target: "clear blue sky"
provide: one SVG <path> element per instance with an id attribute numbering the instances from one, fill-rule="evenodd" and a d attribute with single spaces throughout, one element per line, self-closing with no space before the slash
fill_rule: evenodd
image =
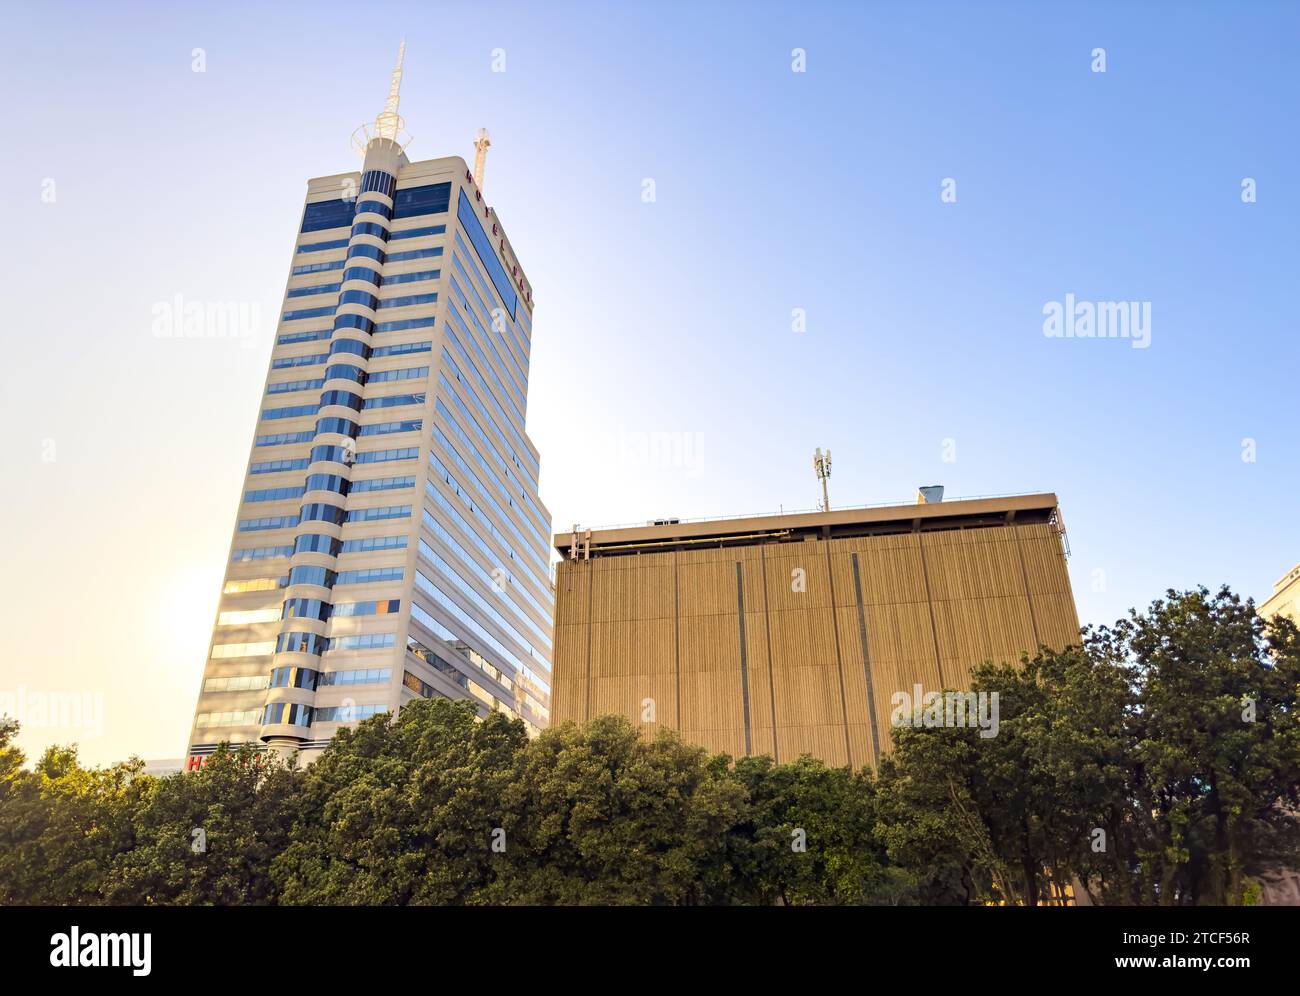
<path id="1" fill-rule="evenodd" d="M 819 497 L 809 458 L 815 445 L 834 450 L 833 504 L 910 500 L 918 484 L 944 483 L 950 497 L 1043 489 L 1059 493 L 1073 549 L 1071 572 L 1082 619 L 1105 623 L 1171 587 L 1227 583 L 1260 599 L 1299 557 L 1296 278 L 1299 249 L 1297 4 L 659 4 L 38 4 L 10 6 L 0 48 L 7 117 L 0 178 L 11 235 L 3 251 L 9 354 L 0 374 L 9 426 L 0 499 L 7 537 L 0 689 L 98 694 L 102 730 L 28 729 L 24 746 L 79 738 L 89 760 L 178 756 L 185 745 L 306 179 L 357 168 L 347 138 L 380 109 L 399 38 L 408 42 L 402 101 L 415 159 L 470 153 L 475 128 L 492 130 L 486 188 L 529 275 L 537 300 L 529 418 L 556 527 L 812 507 Z M 1044 337 L 1043 306 L 1065 297 L 1152 303 L 1152 344 Z M 150 330 L 155 302 L 189 300 L 256 303 L 263 320 L 251 342 L 158 340 Z M 686 444 L 676 460 L 642 459 L 636 441 L 653 432 Z M 957 181 L 957 203 L 940 202 L 943 179 Z M 1257 181 L 1257 203 L 1242 203 L 1244 177 Z M 1093 48 L 1106 49 L 1106 73 L 1091 72 Z M 793 48 L 806 50 L 806 73 L 791 72 Z M 206 73 L 191 71 L 193 48 L 205 49 Z M 805 310 L 807 332 L 791 331 L 792 310 Z"/>

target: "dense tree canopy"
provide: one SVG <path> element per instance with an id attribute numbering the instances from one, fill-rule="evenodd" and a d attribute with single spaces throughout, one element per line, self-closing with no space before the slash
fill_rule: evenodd
<path id="1" fill-rule="evenodd" d="M 18 725 L 0 718 L 0 902 L 11 904 L 942 904 L 1055 902 L 1068 890 L 1094 904 L 1235 904 L 1253 901 L 1257 876 L 1300 861 L 1300 636 L 1289 621 L 1268 624 L 1230 592 L 1199 589 L 1164 597 L 1112 626 L 1084 632 L 1080 646 L 977 668 L 972 689 L 998 699 L 997 735 L 971 727 L 895 727 L 892 752 L 876 771 L 829 767 L 809 756 L 787 763 L 709 754 L 666 731 L 649 740 L 625 719 L 607 716 L 554 728 L 530 741 L 521 723 L 494 712 L 480 721 L 471 704 L 423 699 L 339 732 L 315 764 L 297 771 L 248 746 L 219 750 L 199 772 L 153 779 L 137 760 L 103 769 L 83 769 L 74 748 L 50 748 L 29 769 L 13 742 Z"/>

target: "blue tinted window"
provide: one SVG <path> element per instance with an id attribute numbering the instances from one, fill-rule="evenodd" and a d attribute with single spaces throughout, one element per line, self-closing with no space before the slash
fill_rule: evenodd
<path id="1" fill-rule="evenodd" d="M 335 405 L 348 407 L 355 411 L 361 410 L 363 401 L 361 397 L 352 392 L 337 390 L 323 392 L 320 398 L 320 407 Z M 317 409 L 313 408 L 313 412 Z"/>
<path id="2" fill-rule="evenodd" d="M 268 420 L 297 417 L 309 414 L 315 414 L 318 409 L 318 405 L 312 404 L 265 410 L 261 413 L 263 419 Z"/>
<path id="3" fill-rule="evenodd" d="M 365 383 L 365 372 L 358 367 L 348 364 L 332 364 L 325 369 L 324 380 L 339 379 L 346 379 L 361 384 Z"/>
<path id="4" fill-rule="evenodd" d="M 268 384 L 267 394 L 293 393 L 298 391 L 318 389 L 323 385 L 323 379 L 311 379 Z"/>
<path id="5" fill-rule="evenodd" d="M 340 524 L 345 520 L 346 514 L 345 510 L 332 504 L 324 503 L 312 503 L 301 506 L 301 521 L 325 521 L 336 525 Z M 296 518 L 293 524 L 297 524 L 298 520 Z"/>
<path id="6" fill-rule="evenodd" d="M 357 314 L 346 314 L 335 317 L 334 329 L 357 329 L 369 333 L 373 330 L 374 324 L 372 320 L 365 316 Z"/>
<path id="7" fill-rule="evenodd" d="M 256 436 L 255 446 L 270 446 L 306 442 L 311 441 L 315 433 L 309 432 L 283 433 Z"/>
<path id="8" fill-rule="evenodd" d="M 249 472 L 255 474 L 274 473 L 305 469 L 309 464 L 309 459 L 302 458 L 259 462 L 251 464 Z"/>
<path id="9" fill-rule="evenodd" d="M 377 285 L 381 282 L 381 276 L 377 271 L 367 267 L 352 267 L 345 270 L 343 274 L 343 280 L 362 280 Z"/>
<path id="10" fill-rule="evenodd" d="M 286 296 L 290 298 L 309 296 L 336 292 L 340 289 L 341 283 L 332 283 L 330 284 L 322 284 L 290 289 Z"/>
<path id="11" fill-rule="evenodd" d="M 359 244 L 351 247 L 349 251 L 349 262 L 354 259 L 360 257 L 372 259 L 382 264 L 385 260 L 385 252 L 377 247 L 363 244 Z M 340 261 L 338 266 L 342 267 L 344 261 Z"/>
<path id="12" fill-rule="evenodd" d="M 289 585 L 308 584 L 328 588 L 333 586 L 335 582 L 335 572 L 323 567 L 312 565 L 293 567 L 289 574 Z"/>
<path id="13" fill-rule="evenodd" d="M 357 214 L 364 213 L 372 213 L 383 217 L 388 220 L 392 214 L 392 209 L 386 204 L 376 199 L 369 197 L 361 199 L 357 204 L 356 209 Z"/>
<path id="14" fill-rule="evenodd" d="M 395 206 L 392 216 L 393 220 L 408 217 L 446 212 L 449 207 L 451 182 L 445 182 L 431 185 L 398 189 L 394 195 Z"/>
<path id="15" fill-rule="evenodd" d="M 317 420 L 315 434 L 332 433 L 353 437 L 357 434 L 357 424 L 350 420 L 337 417 L 328 417 Z"/>
<path id="16" fill-rule="evenodd" d="M 245 492 L 244 501 L 249 502 L 274 501 L 300 498 L 305 490 L 300 487 L 284 487 L 278 488 L 252 490 Z"/>
<path id="17" fill-rule="evenodd" d="M 277 344 L 281 345 L 328 339 L 332 336 L 331 329 L 293 333 L 282 335 L 277 338 Z"/>
<path id="18" fill-rule="evenodd" d="M 373 191 L 380 193 L 391 198 L 396 181 L 395 177 L 391 174 L 381 170 L 370 170 L 363 173 L 360 192 L 364 194 Z"/>
<path id="19" fill-rule="evenodd" d="M 277 640 L 276 653 L 287 652 L 307 653 L 319 655 L 328 647 L 328 640 L 322 636 L 308 632 L 287 632 L 281 634 Z"/>
<path id="20" fill-rule="evenodd" d="M 366 425 L 362 427 L 359 435 L 363 437 L 369 436 L 404 432 L 411 431 L 419 431 L 422 427 L 422 420 L 414 419 Z"/>
<path id="21" fill-rule="evenodd" d="M 339 300 L 339 304 L 358 304 L 364 307 L 375 309 L 379 303 L 377 296 L 369 291 L 359 290 L 349 290 L 342 293 Z M 284 316 L 287 320 L 290 315 Z"/>
<path id="22" fill-rule="evenodd" d="M 301 534 L 296 539 L 292 549 L 293 553 L 310 552 L 315 552 L 328 554 L 335 557 L 340 551 L 342 544 L 339 539 L 325 534 Z"/>
<path id="23" fill-rule="evenodd" d="M 444 252 L 443 247 L 439 246 L 431 248 L 392 253 L 388 254 L 388 262 L 392 263 L 415 259 L 442 256 Z"/>
<path id="24" fill-rule="evenodd" d="M 384 284 L 387 285 L 436 279 L 440 278 L 440 270 L 436 269 L 434 270 L 422 271 L 392 275 L 384 276 Z"/>
<path id="25" fill-rule="evenodd" d="M 332 315 L 336 310 L 336 306 L 322 307 L 283 312 L 282 321 L 291 321 Z M 347 296 L 345 293 L 344 297 L 345 301 Z"/>
<path id="26" fill-rule="evenodd" d="M 395 549 L 405 549 L 407 545 L 407 537 L 402 535 L 382 537 L 372 537 L 347 541 L 343 544 L 342 553 L 356 552 L 367 552 L 376 550 Z"/>
<path id="27" fill-rule="evenodd" d="M 446 225 L 436 225 L 434 226 L 415 228 L 391 232 L 389 238 L 390 241 L 441 234 L 445 234 L 446 229 Z"/>
<path id="28" fill-rule="evenodd" d="M 294 275 L 319 272 L 338 269 L 342 269 L 345 264 L 345 260 L 340 260 L 307 264 L 302 264 L 293 268 L 291 273 Z"/>
<path id="29" fill-rule="evenodd" d="M 374 334 L 405 330 L 415 328 L 433 327 L 435 323 L 435 317 L 427 317 L 399 320 L 378 323 L 374 329 Z"/>
<path id="30" fill-rule="evenodd" d="M 279 369 L 313 365 L 324 363 L 327 358 L 327 354 L 316 354 L 294 357 L 284 357 L 273 360 L 272 369 Z"/>
<path id="31" fill-rule="evenodd" d="M 331 344 L 329 353 L 331 357 L 341 354 L 350 354 L 365 357 L 370 356 L 370 347 L 358 340 L 347 338 L 335 339 Z"/>
<path id="32" fill-rule="evenodd" d="M 323 490 L 345 495 L 349 494 L 350 481 L 342 476 L 326 474 L 315 474 L 307 476 L 305 490 L 310 491 Z"/>
<path id="33" fill-rule="evenodd" d="M 466 231 L 484 268 L 513 319 L 516 313 L 517 295 L 511 282 L 475 212 L 463 189 L 459 193 L 458 218 Z"/>
<path id="34" fill-rule="evenodd" d="M 323 201 L 306 204 L 300 232 L 308 232 L 347 226 L 351 224 L 354 212 L 353 202 L 343 199 Z"/>
<path id="35" fill-rule="evenodd" d="M 399 395 L 368 399 L 363 403 L 366 410 L 415 404 L 424 404 L 426 397 L 424 393 L 419 394 Z"/>
<path id="36" fill-rule="evenodd" d="M 409 354 L 410 353 L 426 352 L 431 350 L 431 341 L 421 341 L 381 347 L 374 349 L 372 353 L 372 358 L 380 358 L 384 356 Z"/>
<path id="37" fill-rule="evenodd" d="M 438 293 L 429 293 L 431 294 L 411 295 L 380 300 L 377 305 L 379 310 L 396 307 L 401 307 L 418 304 L 435 303 L 438 299 Z"/>
<path id="38" fill-rule="evenodd" d="M 345 247 L 348 243 L 348 238 L 302 245 L 298 247 L 297 253 L 308 253 Z"/>

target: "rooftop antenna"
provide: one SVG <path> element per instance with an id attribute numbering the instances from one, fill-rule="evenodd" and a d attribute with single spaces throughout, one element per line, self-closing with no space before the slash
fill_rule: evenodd
<path id="1" fill-rule="evenodd" d="M 486 128 L 479 128 L 476 134 L 475 146 L 476 152 L 474 170 L 474 180 L 481 194 L 484 189 L 484 169 L 487 150 L 491 144 L 489 134 Z"/>
<path id="2" fill-rule="evenodd" d="M 409 144 L 410 136 L 405 131 L 404 120 L 399 113 L 400 89 L 403 73 L 405 40 L 401 39 L 396 64 L 392 74 L 389 93 L 383 109 L 376 118 L 373 126 L 363 125 L 354 132 L 352 143 L 354 148 L 363 155 L 371 142 L 377 140 L 386 140 L 402 148 Z"/>
<path id="3" fill-rule="evenodd" d="M 823 453 L 819 446 L 815 451 L 813 458 L 813 464 L 817 477 L 821 482 L 823 494 L 823 502 L 822 509 L 825 513 L 830 511 L 827 481 L 831 474 L 831 453 L 829 448 Z"/>

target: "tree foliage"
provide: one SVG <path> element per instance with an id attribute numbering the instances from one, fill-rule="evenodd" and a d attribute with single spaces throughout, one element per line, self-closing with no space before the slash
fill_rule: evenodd
<path id="1" fill-rule="evenodd" d="M 1081 646 L 975 669 L 973 690 L 998 697 L 997 736 L 969 727 L 896 727 L 891 752 L 876 771 L 832 768 L 808 756 L 776 765 L 769 757 L 712 756 L 665 730 L 651 740 L 625 719 L 609 716 L 553 728 L 530 740 L 522 723 L 495 712 L 480 720 L 471 704 L 423 699 L 340 732 L 312 766 L 298 771 L 248 747 L 219 749 L 200 771 L 161 779 L 145 776 L 139 761 L 86 770 L 71 747 L 51 747 L 29 768 L 15 745 L 16 722 L 0 718 L 0 901 L 9 904 L 456 904 L 799 905 L 1037 903 L 1058 901 L 1066 888 L 1095 904 L 1232 904 L 1253 902 L 1260 874 L 1300 861 L 1300 635 L 1286 619 L 1269 625 L 1228 590 L 1175 592 L 1110 627 L 1084 631 Z"/>

